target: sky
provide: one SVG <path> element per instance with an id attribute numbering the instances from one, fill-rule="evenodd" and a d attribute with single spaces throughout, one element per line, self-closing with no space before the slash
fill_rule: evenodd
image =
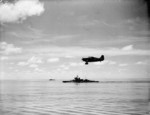
<path id="1" fill-rule="evenodd" d="M 77 75 L 83 78 L 102 80 L 135 79 L 148 79 L 150 74 L 150 39 L 149 24 L 147 6 L 145 2 L 141 0 L 1 0 L 0 3 L 0 79 L 48 79 L 52 78 L 57 79 L 72 79 Z M 87 65 L 82 61 L 82 57 L 87 57 L 92 56 L 99 57 L 102 55 L 106 56 L 104 62 L 98 62 L 90 63 Z"/>

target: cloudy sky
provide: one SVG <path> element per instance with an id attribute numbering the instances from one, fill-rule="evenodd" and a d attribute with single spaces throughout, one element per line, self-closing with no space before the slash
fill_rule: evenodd
<path id="1" fill-rule="evenodd" d="M 1 0 L 0 5 L 0 79 L 47 79 L 51 78 L 62 79 L 71 79 L 78 74 L 81 78 L 98 79 L 141 79 L 148 78 L 150 74 L 150 39 L 149 41 L 150 34 L 148 25 L 147 8 L 145 3 L 141 0 Z M 86 65 L 82 62 L 81 58 L 91 56 L 100 57 L 102 54 L 105 55 L 105 61 L 102 62 L 90 63 Z"/>

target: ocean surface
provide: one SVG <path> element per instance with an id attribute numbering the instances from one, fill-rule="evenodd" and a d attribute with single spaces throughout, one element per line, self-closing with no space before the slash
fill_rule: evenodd
<path id="1" fill-rule="evenodd" d="M 84 83 L 80 84 L 70 83 L 63 83 L 60 81 L 50 81 L 46 80 L 36 81 L 24 81 L 6 80 L 4 81 L 0 81 L 0 115 L 149 115 L 148 112 L 149 85 L 149 82 L 132 82 L 134 83 L 126 82 L 114 82 L 92 83 Z"/>

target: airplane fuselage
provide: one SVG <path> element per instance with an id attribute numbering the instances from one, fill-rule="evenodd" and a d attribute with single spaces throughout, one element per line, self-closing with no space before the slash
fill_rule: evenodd
<path id="1" fill-rule="evenodd" d="M 82 60 L 86 62 L 86 61 L 91 62 L 101 61 L 100 58 L 83 58 Z"/>

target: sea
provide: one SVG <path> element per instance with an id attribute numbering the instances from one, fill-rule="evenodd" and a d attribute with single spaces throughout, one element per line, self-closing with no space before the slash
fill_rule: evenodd
<path id="1" fill-rule="evenodd" d="M 4 80 L 0 82 L 0 115 L 150 115 L 149 107 L 149 103 L 150 94 L 149 90 L 150 82 L 125 82 L 127 81 L 119 82 L 105 82 L 105 81 L 98 83 L 78 83 L 80 84 L 72 83 L 62 83 L 62 81 L 36 80 Z"/>

